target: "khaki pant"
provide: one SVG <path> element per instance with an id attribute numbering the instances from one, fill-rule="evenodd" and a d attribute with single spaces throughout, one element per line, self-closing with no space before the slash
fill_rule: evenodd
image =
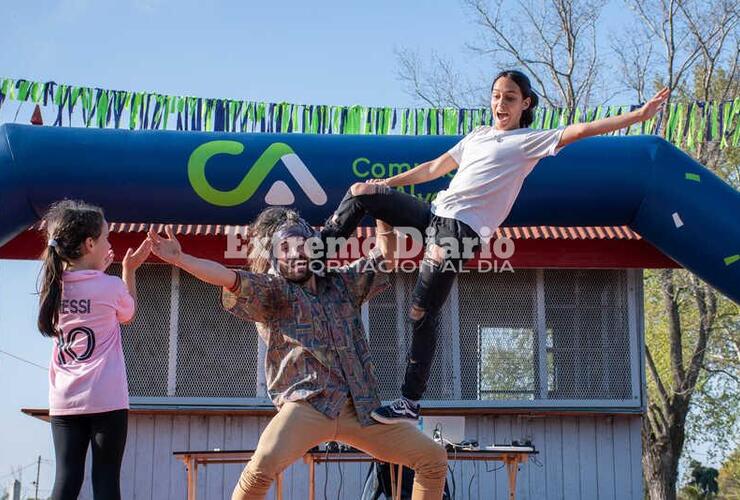
<path id="1" fill-rule="evenodd" d="M 412 499 L 417 500 L 441 500 L 447 471 L 447 455 L 445 450 L 411 424 L 407 423 L 361 427 L 350 399 L 336 420 L 329 419 L 305 402 L 286 403 L 268 425 L 262 434 L 253 457 L 244 470 L 233 492 L 232 500 L 263 499 L 277 475 L 306 453 L 311 448 L 325 441 L 338 441 L 357 448 L 381 461 L 405 465 L 416 471 Z"/>

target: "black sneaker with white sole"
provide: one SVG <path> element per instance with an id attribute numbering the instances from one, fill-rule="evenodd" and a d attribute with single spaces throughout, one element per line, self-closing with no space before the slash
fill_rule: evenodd
<path id="1" fill-rule="evenodd" d="M 412 403 L 404 398 L 401 398 L 394 401 L 389 405 L 381 407 L 371 412 L 371 417 L 378 422 L 385 424 L 394 424 L 402 422 L 416 422 L 419 416 L 420 406 Z"/>

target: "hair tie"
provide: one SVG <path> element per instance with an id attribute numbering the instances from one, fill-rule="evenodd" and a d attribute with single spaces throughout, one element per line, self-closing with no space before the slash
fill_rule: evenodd
<path id="1" fill-rule="evenodd" d="M 48 240 L 48 246 L 56 249 L 58 247 L 58 243 L 57 240 L 52 238 Z"/>

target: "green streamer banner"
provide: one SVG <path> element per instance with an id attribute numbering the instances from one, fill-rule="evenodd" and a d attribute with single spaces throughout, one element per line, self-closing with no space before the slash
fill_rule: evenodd
<path id="1" fill-rule="evenodd" d="M 492 125 L 491 109 L 423 108 L 404 108 L 349 106 L 311 105 L 166 95 L 158 93 L 114 90 L 0 77 L 0 108 L 12 102 L 55 108 L 57 113 L 54 126 L 68 126 L 74 124 L 73 116 L 81 116 L 80 126 L 103 128 L 158 129 L 171 127 L 180 130 L 338 134 L 465 135 L 479 125 Z M 718 141 L 721 148 L 736 147 L 740 144 L 740 98 L 733 101 L 719 102 L 676 102 L 652 119 L 614 134 L 651 134 L 664 133 L 667 139 L 683 149 L 693 150 L 702 142 Z M 537 108 L 532 128 L 550 128 L 595 120 L 628 112 L 637 106 L 600 106 L 593 108 Z"/>

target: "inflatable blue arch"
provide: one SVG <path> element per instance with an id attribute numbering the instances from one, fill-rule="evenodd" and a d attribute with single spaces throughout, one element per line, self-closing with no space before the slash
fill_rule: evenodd
<path id="1" fill-rule="evenodd" d="M 433 158 L 450 148 L 460 137 L 444 136 L 363 136 L 280 134 L 244 134 L 168 131 L 133 131 L 45 127 L 9 124 L 0 126 L 0 246 L 37 221 L 51 202 L 64 197 L 78 198 L 103 206 L 109 220 L 183 223 L 246 224 L 268 204 L 294 204 L 309 222 L 319 225 L 331 214 L 352 182 L 392 175 L 405 168 Z M 556 156 L 542 160 L 528 178 L 505 225 L 545 225 L 568 226 L 627 225 L 660 250 L 735 301 L 740 303 L 740 193 L 670 143 L 654 136 L 594 137 L 568 146 Z M 413 187 L 414 194 L 425 198 L 447 185 L 448 178 Z"/>

